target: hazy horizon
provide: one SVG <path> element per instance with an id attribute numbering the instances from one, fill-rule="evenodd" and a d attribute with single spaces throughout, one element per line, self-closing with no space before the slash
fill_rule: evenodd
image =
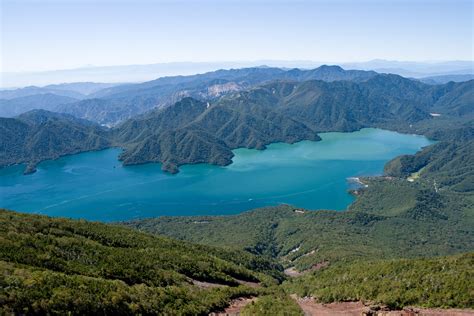
<path id="1" fill-rule="evenodd" d="M 1 52 L 2 72 L 31 72 L 81 68 L 88 65 L 107 66 L 177 62 L 241 62 L 265 60 L 315 61 L 322 62 L 340 61 L 345 63 L 367 61 L 375 59 L 420 61 L 471 60 L 473 55 L 472 40 L 472 17 L 473 3 L 468 0 L 443 1 L 437 0 L 392 0 L 380 2 L 372 0 L 351 1 L 347 0 L 287 1 L 278 0 L 240 1 L 229 0 L 225 1 L 207 0 L 198 1 L 100 0 L 96 1 L 60 0 L 2 0 L 1 5 Z"/>
<path id="2" fill-rule="evenodd" d="M 133 83 L 142 82 L 166 76 L 191 75 L 224 69 L 255 67 L 299 68 L 306 69 L 316 68 L 322 65 L 337 65 L 347 70 L 351 69 L 370 70 L 393 73 L 408 77 L 420 78 L 439 75 L 460 74 L 474 74 L 474 61 L 427 61 L 423 62 L 415 61 L 390 61 L 378 59 L 362 62 L 337 62 L 276 60 L 240 61 L 214 62 L 180 62 L 102 66 L 90 66 L 68 69 L 60 69 L 47 71 L 4 73 L 0 73 L 0 89 L 11 89 L 29 86 L 44 86 L 54 84 L 81 82 Z"/>
<path id="3" fill-rule="evenodd" d="M 86 64 L 81 66 L 77 66 L 69 68 L 59 68 L 43 70 L 6 71 L 2 71 L 2 73 L 38 73 L 71 70 L 78 70 L 92 68 L 105 68 L 131 66 L 144 66 L 160 64 L 164 65 L 169 64 L 201 64 L 218 63 L 227 64 L 225 63 L 244 64 L 255 63 L 259 66 L 266 67 L 264 66 L 273 67 L 266 64 L 268 62 L 273 63 L 283 63 L 282 69 L 286 63 L 297 64 L 297 63 L 306 64 L 331 65 L 361 64 L 375 62 L 406 63 L 433 64 L 446 63 L 454 63 L 458 62 L 469 63 L 474 63 L 474 57 L 471 59 L 456 59 L 422 60 L 390 60 L 381 58 L 377 58 L 365 60 L 348 61 L 318 60 L 290 60 L 292 59 L 284 60 L 263 59 L 251 60 L 226 60 L 218 61 L 206 60 L 202 61 L 180 60 L 166 62 L 136 63 L 131 63 L 107 65 Z"/>

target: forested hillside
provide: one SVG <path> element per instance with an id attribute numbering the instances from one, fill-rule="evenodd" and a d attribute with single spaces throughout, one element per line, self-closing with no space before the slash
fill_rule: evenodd
<path id="1" fill-rule="evenodd" d="M 350 264 L 342 263 L 290 281 L 284 284 L 285 290 L 289 293 L 296 293 L 301 297 L 317 297 L 320 302 L 328 303 L 338 301 L 360 301 L 381 303 L 391 309 L 400 309 L 406 306 L 433 307 L 439 307 L 448 308 L 453 307 L 470 308 L 474 307 L 474 300 L 472 296 L 474 287 L 471 281 L 474 277 L 474 272 L 472 268 L 474 264 L 474 253 L 447 257 L 424 259 L 418 259 L 376 260 L 356 262 Z"/>
<path id="2" fill-rule="evenodd" d="M 210 163 L 220 165 L 230 164 L 233 154 L 231 150 L 240 147 L 264 149 L 266 145 L 275 142 L 283 142 L 292 143 L 302 140 L 321 140 L 314 131 L 303 124 L 268 108 L 255 106 L 250 106 L 246 104 L 234 105 L 219 104 L 212 105 L 190 98 L 185 98 L 176 104 L 147 114 L 142 117 L 130 120 L 121 125 L 115 130 L 116 134 L 115 140 L 118 144 L 122 144 L 127 150 L 119 157 L 126 164 L 134 164 L 150 162 L 163 162 L 163 169 L 174 173 L 178 171 L 178 166 L 187 163 Z"/>
<path id="3" fill-rule="evenodd" d="M 63 155 L 79 153 L 80 152 L 103 149 L 111 146 L 110 138 L 107 135 L 107 130 L 91 122 L 79 119 L 69 115 L 54 113 L 42 110 L 35 110 L 23 114 L 15 118 L 0 118 L 0 166 L 7 166 L 15 164 L 23 163 L 27 165 L 25 173 L 34 172 L 38 163 L 44 160 L 55 159 Z"/>
<path id="4" fill-rule="evenodd" d="M 141 233 L 126 228 L 90 222 L 48 218 L 43 216 L 20 214 L 4 210 L 0 210 L 0 267 L 2 271 L 0 279 L 0 309 L 1 313 L 30 314 L 63 314 L 67 312 L 74 314 L 174 314 L 203 315 L 226 306 L 233 297 L 257 295 L 260 287 L 277 284 L 283 277 L 281 266 L 267 259 L 243 252 L 196 245 Z"/>

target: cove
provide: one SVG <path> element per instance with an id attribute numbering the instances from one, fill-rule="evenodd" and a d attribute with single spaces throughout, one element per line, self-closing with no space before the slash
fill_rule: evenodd
<path id="1" fill-rule="evenodd" d="M 380 175 L 387 161 L 401 154 L 412 154 L 433 142 L 422 136 L 408 135 L 377 129 L 365 129 L 352 133 L 321 133 L 322 142 L 303 141 L 292 145 L 280 143 L 272 144 L 265 150 L 236 149 L 232 165 L 222 167 L 205 164 L 181 166 L 179 174 L 173 175 L 162 172 L 158 163 L 123 167 L 117 158 L 121 150 L 113 149 L 79 154 L 41 163 L 36 173 L 26 176 L 22 175 L 23 166 L 16 166 L 0 169 L 0 207 L 25 212 L 32 212 L 48 215 L 104 221 L 115 221 L 166 215 L 222 215 L 235 214 L 253 208 L 284 203 L 308 209 L 323 209 L 344 210 L 354 199 L 347 191 L 349 187 L 348 177 Z"/>

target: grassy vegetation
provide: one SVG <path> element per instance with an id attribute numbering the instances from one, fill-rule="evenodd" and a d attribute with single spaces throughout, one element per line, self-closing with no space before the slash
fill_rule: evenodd
<path id="1" fill-rule="evenodd" d="M 50 313 L 61 314 L 68 310 L 75 314 L 82 314 L 86 311 L 102 314 L 132 314 L 136 313 L 151 314 L 159 310 L 193 315 L 206 313 L 226 306 L 232 297 L 258 294 L 258 290 L 239 285 L 241 281 L 257 282 L 264 286 L 278 284 L 277 278 L 282 279 L 281 266 L 264 258 L 259 258 L 247 253 L 191 244 L 149 235 L 121 227 L 83 221 L 77 221 L 22 214 L 1 210 L 0 215 L 0 268 L 2 272 L 0 280 L 0 298 L 3 312 L 26 313 Z M 200 289 L 192 284 L 194 280 L 220 284 L 223 288 Z"/>
<path id="2" fill-rule="evenodd" d="M 470 253 L 456 256 L 425 259 L 407 259 L 368 261 L 349 263 L 340 263 L 299 278 L 284 283 L 284 289 L 290 293 L 296 293 L 300 296 L 312 296 L 325 303 L 340 301 L 362 301 L 383 304 L 391 308 L 401 308 L 405 306 L 436 307 L 448 308 L 452 307 L 465 308 L 474 308 L 474 286 L 472 282 L 474 275 L 474 253 Z"/>
<path id="3" fill-rule="evenodd" d="M 152 286 L 142 283 L 132 285 L 120 280 L 61 273 L 49 270 L 35 268 L 30 266 L 23 266 L 0 261 L 0 269 L 2 273 L 0 280 L 0 298 L 1 304 L 0 313 L 5 314 L 11 313 L 18 314 L 87 315 L 85 314 L 104 315 L 108 314 L 117 315 L 154 315 L 158 312 L 167 315 L 206 315 L 211 311 L 223 309 L 233 297 L 256 295 L 256 290 L 244 286 L 205 290 L 201 290 L 191 286 L 174 286 L 160 287 Z"/>

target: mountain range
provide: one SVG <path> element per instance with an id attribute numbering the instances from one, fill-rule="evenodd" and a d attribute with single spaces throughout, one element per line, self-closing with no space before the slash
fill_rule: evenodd
<path id="1" fill-rule="evenodd" d="M 114 146 L 125 149 L 120 158 L 124 164 L 137 164 L 149 162 L 160 162 L 164 170 L 175 173 L 182 164 L 195 163 L 230 164 L 233 156 L 232 150 L 240 147 L 261 149 L 273 142 L 291 143 L 303 140 L 320 140 L 316 132 L 337 131 L 353 131 L 366 127 L 375 127 L 426 135 L 442 141 L 446 133 L 435 135 L 433 125 L 447 121 L 469 122 L 474 116 L 473 97 L 474 81 L 431 85 L 399 76 L 360 71 L 347 71 L 335 66 L 324 66 L 310 71 L 263 68 L 222 71 L 187 77 L 168 77 L 137 85 L 123 85 L 100 90 L 101 97 L 59 105 L 74 115 L 49 114 L 45 111 L 35 111 L 9 119 L 4 119 L 1 126 L 4 131 L 0 140 L 4 149 L 0 162 L 2 166 L 25 162 L 30 172 L 38 162 L 68 154 Z M 96 123 L 103 118 L 121 120 L 129 115 L 130 118 L 111 129 L 103 128 Z M 82 119 L 94 117 L 96 124 Z M 24 119 L 38 116 L 43 118 L 39 120 Z M 157 107 L 160 99 L 163 103 Z M 66 131 L 68 125 L 73 127 Z"/>
<path id="2" fill-rule="evenodd" d="M 118 83 L 123 82 L 142 82 L 152 80 L 159 77 L 182 75 L 187 76 L 192 74 L 209 72 L 218 69 L 256 68 L 265 65 L 272 67 L 280 67 L 286 69 L 300 68 L 305 69 L 312 69 L 325 64 L 337 64 L 346 69 L 367 70 L 372 70 L 382 73 L 391 73 L 407 77 L 418 78 L 445 75 L 474 74 L 474 65 L 472 61 L 403 61 L 375 59 L 364 62 L 326 62 L 306 60 L 296 60 L 292 61 L 284 60 L 229 61 L 217 62 L 178 62 L 132 65 L 104 66 L 85 66 L 80 68 L 33 72 L 10 72 L 2 73 L 4 87 L 16 87 L 20 86 L 58 84 L 66 82 L 81 82 L 89 81 Z"/>

